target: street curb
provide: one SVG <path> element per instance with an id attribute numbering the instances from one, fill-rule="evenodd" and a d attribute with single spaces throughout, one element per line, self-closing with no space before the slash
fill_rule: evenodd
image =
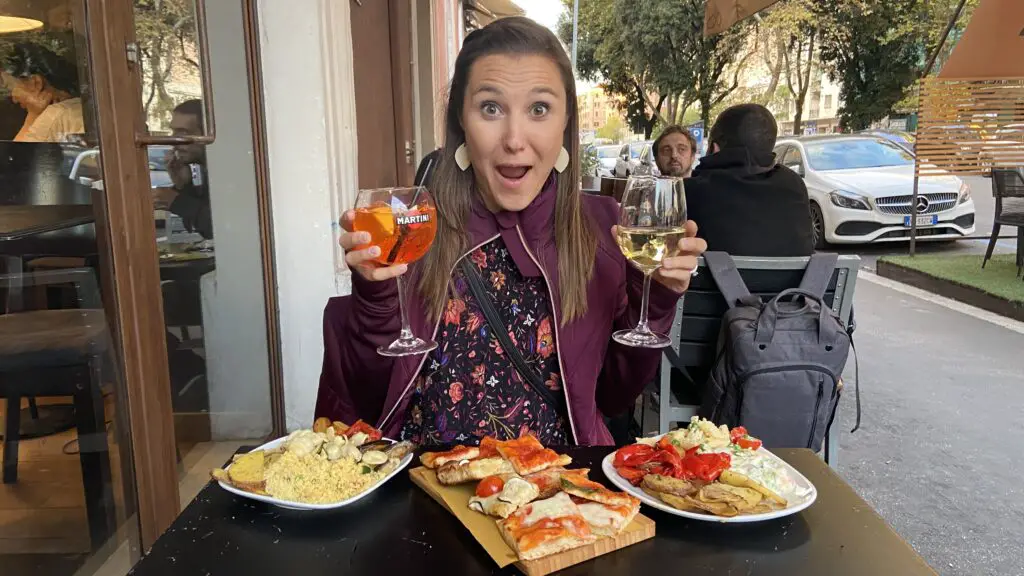
<path id="1" fill-rule="evenodd" d="M 880 259 L 876 264 L 876 275 L 916 287 L 920 289 L 1019 321 L 1024 322 L 1024 303 L 1011 301 L 985 292 L 977 288 L 934 276 L 923 272 Z"/>

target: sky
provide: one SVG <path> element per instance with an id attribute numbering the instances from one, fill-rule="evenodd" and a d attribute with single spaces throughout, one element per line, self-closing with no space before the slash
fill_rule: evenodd
<path id="1" fill-rule="evenodd" d="M 563 3 L 559 0 L 514 0 L 516 4 L 525 10 L 525 15 L 551 29 L 555 31 L 559 16 L 564 10 Z"/>
<path id="2" fill-rule="evenodd" d="M 557 25 L 560 14 L 566 10 L 560 0 L 514 0 L 517 5 L 524 9 L 526 16 L 549 28 L 557 34 Z M 577 80 L 577 91 L 580 92 L 588 90 L 594 87 L 593 83 L 581 80 Z"/>

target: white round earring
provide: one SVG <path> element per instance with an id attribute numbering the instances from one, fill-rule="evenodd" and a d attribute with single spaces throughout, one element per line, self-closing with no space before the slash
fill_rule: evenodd
<path id="1" fill-rule="evenodd" d="M 560 173 L 564 172 L 567 168 L 569 164 L 570 160 L 569 151 L 563 146 L 560 151 L 559 155 L 554 166 L 555 170 Z"/>
<path id="2" fill-rule="evenodd" d="M 470 167 L 471 163 L 469 155 L 464 142 L 456 150 L 454 156 L 457 165 L 462 171 L 466 171 Z"/>

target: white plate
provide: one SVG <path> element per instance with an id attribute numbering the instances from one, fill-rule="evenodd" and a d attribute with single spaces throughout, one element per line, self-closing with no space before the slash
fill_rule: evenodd
<path id="1" fill-rule="evenodd" d="M 784 509 L 761 514 L 741 515 L 733 517 L 722 517 L 685 511 L 674 508 L 649 495 L 638 487 L 635 487 L 617 473 L 613 465 L 615 451 L 602 460 L 602 470 L 608 479 L 619 488 L 637 497 L 645 504 L 670 514 L 702 521 L 726 523 L 744 523 L 764 521 L 788 516 L 799 512 L 809 507 L 817 499 L 817 490 L 809 480 L 793 467 L 764 448 L 760 448 L 758 452 L 766 455 L 780 462 L 798 487 L 811 490 L 801 498 L 786 497 L 790 505 Z"/>
<path id="2" fill-rule="evenodd" d="M 393 477 L 407 467 L 414 457 L 411 453 L 404 457 L 397 468 L 381 480 L 363 492 L 343 501 L 326 504 L 312 504 L 279 499 L 271 496 L 266 496 L 252 493 L 241 490 L 223 482 L 218 481 L 221 488 L 242 497 L 267 503 L 291 510 L 330 510 L 344 507 L 352 504 L 368 496 L 387 482 Z M 254 450 L 272 450 L 286 441 L 288 437 L 283 437 L 266 443 Z"/>

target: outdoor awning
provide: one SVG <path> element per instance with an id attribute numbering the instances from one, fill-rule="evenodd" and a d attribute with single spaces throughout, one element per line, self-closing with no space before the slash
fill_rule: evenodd
<path id="1" fill-rule="evenodd" d="M 1024 5 L 1021 0 L 983 0 L 976 8 L 966 29 L 938 76 L 944 78 L 998 79 L 1024 77 Z"/>
<path id="2" fill-rule="evenodd" d="M 707 6 L 705 14 L 704 33 L 705 38 L 712 36 L 727 29 L 736 23 L 776 3 L 779 0 L 709 0 Z"/>
<path id="3" fill-rule="evenodd" d="M 949 172 L 961 175 L 987 174 L 993 168 L 1018 168 L 1024 165 L 1024 58 L 1012 56 L 1024 53 L 1024 38 L 1021 34 L 1024 23 L 1024 3 L 1019 0 L 982 0 L 976 9 L 963 35 L 937 77 L 924 79 L 921 84 L 917 149 L 919 174 L 924 175 L 942 175 Z"/>

